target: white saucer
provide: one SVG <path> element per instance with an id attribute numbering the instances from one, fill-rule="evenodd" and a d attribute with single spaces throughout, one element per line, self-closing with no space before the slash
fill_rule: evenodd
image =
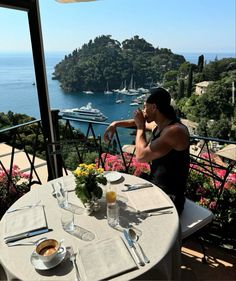
<path id="1" fill-rule="evenodd" d="M 53 260 L 47 263 L 45 263 L 41 260 L 35 255 L 35 252 L 32 253 L 30 258 L 31 264 L 36 268 L 34 269 L 41 270 L 47 270 L 52 268 L 56 266 L 62 262 L 66 255 L 66 248 L 64 246 L 60 246 L 63 248 L 63 251 L 56 256 Z"/>
<path id="2" fill-rule="evenodd" d="M 116 171 L 106 171 L 105 170 L 104 175 L 108 181 L 112 182 L 119 181 L 117 180 L 121 179 L 122 176 L 121 173 L 120 173 Z"/>

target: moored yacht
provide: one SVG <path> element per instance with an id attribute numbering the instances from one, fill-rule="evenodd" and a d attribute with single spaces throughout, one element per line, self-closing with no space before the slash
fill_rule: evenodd
<path id="1" fill-rule="evenodd" d="M 103 115 L 103 114 L 99 109 L 93 108 L 91 102 L 90 102 L 85 106 L 83 106 L 79 108 L 67 109 L 62 110 L 59 112 L 63 115 L 62 116 L 74 118 L 79 119 L 95 121 L 99 121 L 101 122 L 106 120 L 107 118 L 107 117 Z"/>

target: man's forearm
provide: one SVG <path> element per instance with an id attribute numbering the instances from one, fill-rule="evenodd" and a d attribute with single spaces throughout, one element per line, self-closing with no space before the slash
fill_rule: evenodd
<path id="1" fill-rule="evenodd" d="M 136 125 L 134 119 L 129 119 L 125 120 L 113 121 L 111 124 L 111 126 L 118 127 L 136 127 Z"/>
<path id="2" fill-rule="evenodd" d="M 137 129 L 136 138 L 136 157 L 138 161 L 145 161 L 144 157 L 144 153 L 143 153 L 145 148 L 147 145 L 146 137 L 145 133 L 145 129 Z"/>

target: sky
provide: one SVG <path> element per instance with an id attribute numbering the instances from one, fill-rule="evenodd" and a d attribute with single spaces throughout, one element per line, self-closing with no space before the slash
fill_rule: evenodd
<path id="1" fill-rule="evenodd" d="M 218 53 L 236 53 L 236 0 L 226 0 L 222 1 L 212 0 L 102 0 L 90 2 L 63 4 L 59 3 L 54 0 L 39 0 L 44 49 L 47 52 L 55 51 L 69 53 L 98 36 L 105 35 L 111 35 L 113 39 L 117 40 L 121 42 L 136 35 L 150 43 L 155 47 L 172 49 L 170 50 L 175 53 L 211 52 Z M 26 52 L 31 51 L 31 47 L 27 16 L 26 12 L 8 9 L 0 7 L 0 52 Z"/>

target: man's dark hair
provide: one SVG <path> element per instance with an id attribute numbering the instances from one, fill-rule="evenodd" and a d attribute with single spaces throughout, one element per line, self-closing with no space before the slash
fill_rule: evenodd
<path id="1" fill-rule="evenodd" d="M 171 105 L 171 97 L 168 91 L 163 88 L 159 87 L 158 88 L 154 88 L 150 90 L 150 96 L 147 98 L 146 103 L 155 104 L 160 112 L 168 118 L 172 120 L 176 120 L 178 119 L 175 112 L 174 108 Z"/>

